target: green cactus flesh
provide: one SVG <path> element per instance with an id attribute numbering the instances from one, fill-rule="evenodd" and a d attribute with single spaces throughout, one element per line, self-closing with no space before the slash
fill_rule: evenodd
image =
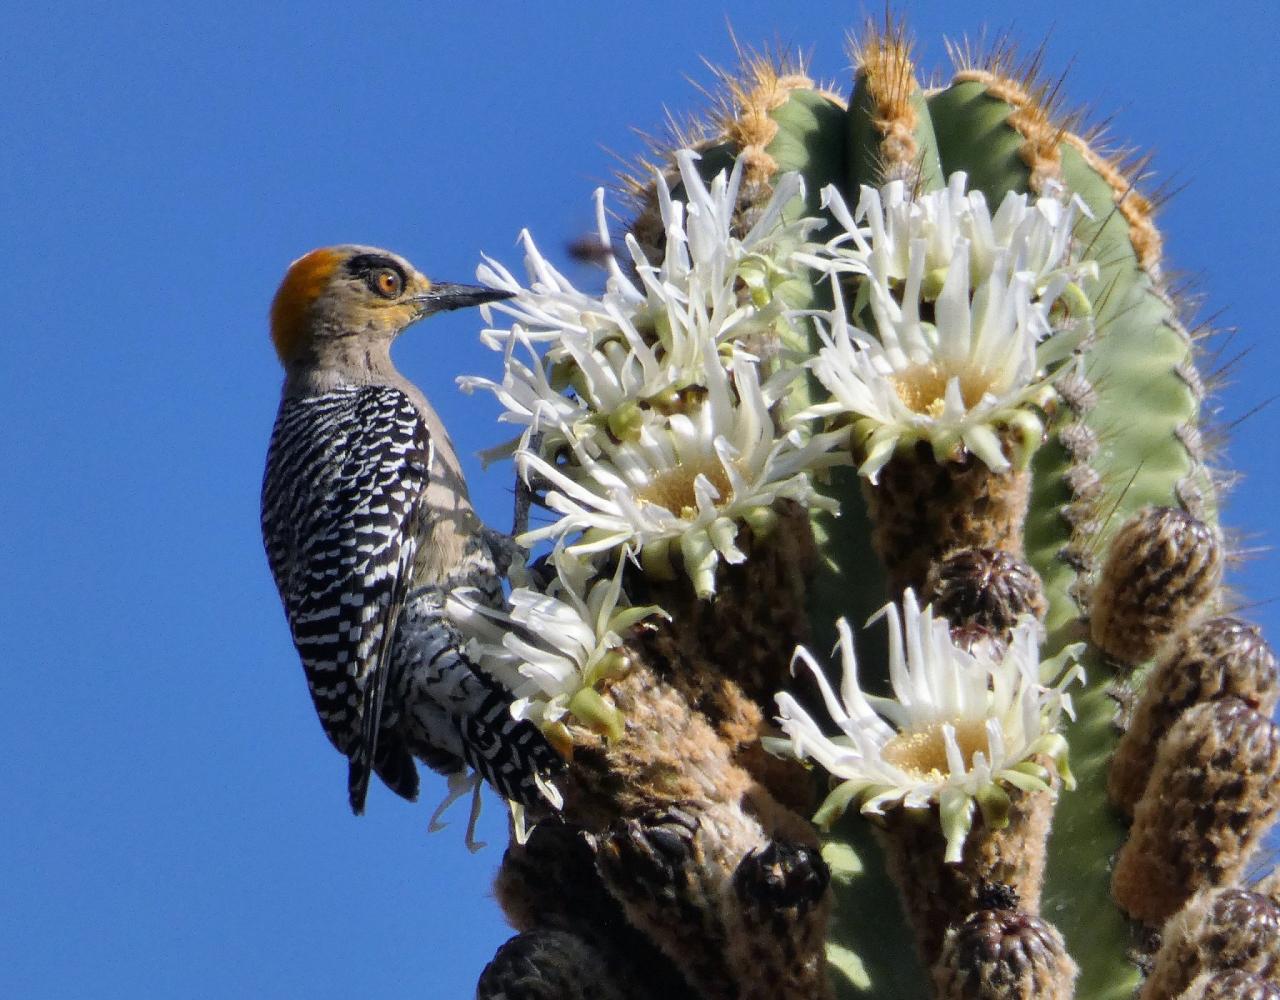
<path id="1" fill-rule="evenodd" d="M 824 651 L 835 642 L 834 620 L 842 615 L 859 624 L 884 603 L 885 577 L 871 546 L 870 526 L 855 470 L 840 467 L 832 471 L 821 491 L 841 501 L 840 517 L 818 510 L 810 516 L 821 561 L 810 594 L 810 618 L 814 647 Z M 767 149 L 782 171 L 797 171 L 805 177 L 806 212 L 819 215 L 821 190 L 830 183 L 847 192 L 849 168 L 845 141 L 846 111 L 828 98 L 811 91 L 797 91 L 771 115 L 780 128 Z M 805 281 L 788 288 L 788 305 L 797 310 L 830 307 L 830 292 L 827 285 Z M 789 411 L 800 410 L 814 401 L 815 382 L 811 377 L 797 387 L 786 404 Z M 811 329 L 803 349 L 806 356 L 815 353 L 819 345 L 815 333 Z"/>
<path id="2" fill-rule="evenodd" d="M 875 123 L 880 117 L 867 77 L 864 73 L 857 79 L 850 102 L 848 117 L 848 142 L 850 150 L 850 183 L 843 193 L 855 196 L 861 184 L 878 185 L 882 162 L 880 151 L 881 134 Z M 928 107 L 923 94 L 917 86 L 909 99 L 917 118 L 913 132 L 917 150 L 916 166 L 919 171 L 919 191 L 924 192 L 940 189 L 944 184 L 945 178 L 938 155 L 938 145 Z"/>
<path id="3" fill-rule="evenodd" d="M 1089 256 L 1099 263 L 1099 277 L 1084 289 L 1095 306 L 1096 341 L 1087 352 L 1086 372 L 1099 401 L 1084 417 L 1102 444 L 1091 463 L 1102 480 L 1107 527 L 1113 529 L 1144 504 L 1177 504 L 1177 484 L 1186 477 L 1203 475 L 1175 432 L 1197 417 L 1198 401 L 1176 370 L 1189 360 L 1191 345 L 1166 299 L 1157 294 L 1150 278 L 1138 263 L 1125 218 L 1115 210 L 1111 188 L 1072 145 L 1061 144 L 1063 182 L 1089 206 L 1094 218 L 1080 221 L 1078 235 Z M 1080 968 L 1079 995 L 1102 1000 L 1129 996 L 1138 983 L 1138 973 L 1126 956 L 1134 943 L 1129 925 L 1109 897 L 1110 861 L 1124 839 L 1125 827 L 1105 802 L 1106 766 L 1116 741 L 1115 704 L 1106 692 L 1112 680 L 1110 669 L 1091 654 L 1086 663 L 1089 684 L 1075 698 L 1078 719 L 1067 731 L 1078 788 L 1062 797 L 1054 818 L 1043 911 L 1058 926 Z M 1026 190 L 1029 173 L 1018 152 L 1023 137 L 1006 122 L 1013 107 L 988 95 L 980 83 L 962 83 L 931 97 L 945 171 L 965 170 L 994 206 L 1007 190 Z M 1063 481 L 1070 460 L 1056 439 L 1038 453 L 1033 465 L 1033 496 L 1026 529 L 1027 557 L 1042 576 L 1049 601 L 1047 654 L 1056 653 L 1068 642 L 1082 638 L 1078 609 L 1070 593 L 1076 573 L 1060 556 L 1071 540 L 1071 528 L 1059 512 L 1071 496 Z M 1087 545 L 1100 551 L 1104 539 L 1085 539 Z"/>

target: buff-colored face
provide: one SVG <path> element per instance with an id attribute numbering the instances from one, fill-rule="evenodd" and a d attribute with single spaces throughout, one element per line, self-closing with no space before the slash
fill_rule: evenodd
<path id="1" fill-rule="evenodd" d="M 292 263 L 271 306 L 271 336 L 280 360 L 285 364 L 323 353 L 324 342 L 355 337 L 389 342 L 408 326 L 431 313 L 473 305 L 508 297 L 508 293 L 471 286 L 431 281 L 400 256 L 381 249 L 353 244 L 317 249 Z"/>

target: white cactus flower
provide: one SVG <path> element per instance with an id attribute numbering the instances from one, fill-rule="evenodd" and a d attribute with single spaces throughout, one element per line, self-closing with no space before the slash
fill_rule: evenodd
<path id="1" fill-rule="evenodd" d="M 550 559 L 557 573 L 544 592 L 523 586 L 512 590 L 507 610 L 495 611 L 462 592 L 454 592 L 446 607 L 454 623 L 469 640 L 469 650 L 482 667 L 514 693 L 513 716 L 532 721 L 550 734 L 570 716 L 584 724 L 615 736 L 620 735 L 621 717 L 597 689 L 600 682 L 626 672 L 626 657 L 619 649 L 628 630 L 646 618 L 665 615 L 657 606 L 629 607 L 622 593 L 622 576 L 627 556 L 621 557 L 612 576 L 597 576 L 593 566 L 561 548 Z"/>
<path id="2" fill-rule="evenodd" d="M 865 187 L 855 218 L 833 187 L 824 191 L 824 201 L 845 231 L 820 250 L 796 257 L 833 277 L 834 308 L 815 315 L 824 345 L 810 365 L 832 399 L 809 409 L 806 416 L 842 414 L 853 417 L 863 459 L 860 471 L 872 481 L 897 450 L 927 440 L 940 462 L 974 454 L 997 473 L 1024 462 L 1040 441 L 1044 429 L 1035 411 L 1052 397 L 1049 368 L 1069 355 L 1089 332 L 1089 303 L 1075 282 L 1094 272 L 1095 266 L 1070 260 L 1070 237 L 1080 202 L 1046 195 L 1030 202 L 1026 195 L 1008 194 L 993 219 L 980 192 L 964 192 L 966 177 L 957 172 L 946 189 L 911 199 L 897 180 L 880 191 Z M 841 274 L 863 275 L 854 312 L 868 318 L 874 334 L 850 324 L 838 280 Z M 1070 301 L 1072 316 L 1054 308 L 1059 301 Z"/>
<path id="3" fill-rule="evenodd" d="M 580 291 L 546 260 L 527 231 L 521 234 L 530 283 L 527 288 L 502 265 L 487 258 L 476 274 L 484 284 L 513 293 L 513 298 L 484 309 L 487 318 L 503 313 L 515 320 L 510 327 L 485 329 L 482 341 L 506 355 L 503 379 L 460 378 L 464 390 L 482 388 L 495 393 L 506 410 L 501 419 L 523 425 L 525 446 L 538 429 L 549 434 L 548 444 L 582 439 L 633 424 L 640 408 L 667 406 L 675 393 L 703 385 L 708 343 L 716 345 L 724 356 L 751 352 L 756 346 L 796 338 L 791 315 L 775 294 L 779 285 L 798 276 L 790 257 L 819 223 L 813 219 L 787 220 L 783 211 L 803 195 L 803 182 L 797 173 L 778 178 L 773 195 L 748 233 L 737 237 L 732 228 L 742 173 L 741 163 L 706 185 L 697 171 L 698 153 L 685 149 L 675 156 L 685 200 L 674 199 L 666 179 L 657 175 L 656 188 L 666 239 L 663 261 L 653 264 L 631 235 L 625 240 L 632 267 L 627 270 L 609 255 L 606 287 L 599 297 Z M 602 245 L 611 246 L 602 190 L 596 192 L 597 235 Z M 515 359 L 517 346 L 528 359 Z"/>
<path id="4" fill-rule="evenodd" d="M 843 676 L 838 695 L 810 652 L 799 647 L 792 665 L 802 663 L 816 679 L 828 714 L 841 731 L 829 737 L 811 715 L 787 692 L 776 696 L 787 750 L 802 759 L 812 759 L 840 781 L 819 810 L 816 821 L 829 826 L 855 800 L 863 813 L 880 813 L 893 804 L 912 809 L 938 807 L 947 844 L 946 861 L 958 862 L 978 806 L 989 823 L 998 826 L 1005 820 L 1010 801 L 1002 786 L 1031 790 L 1048 790 L 1050 774 L 1032 758 L 1043 755 L 1052 759 L 1060 776 L 1070 788 L 1065 738 L 1057 731 L 1062 713 L 1071 713 L 1070 699 L 1063 689 L 1083 673 L 1075 666 L 1052 688 L 1041 683 L 1036 624 L 1030 620 L 1016 628 L 1006 649 L 984 644 L 967 651 L 951 641 L 948 622 L 919 607 L 911 589 L 904 593 L 902 613 L 891 603 L 872 619 L 886 618 L 889 625 L 889 672 L 894 698 L 865 695 L 859 684 L 852 632 L 843 618 L 837 623 Z"/>
<path id="5" fill-rule="evenodd" d="M 579 556 L 625 547 L 638 550 L 647 567 L 657 572 L 668 563 L 671 546 L 679 548 L 685 571 L 702 597 L 712 594 L 719 559 L 736 564 L 746 559 L 736 541 L 743 522 L 760 529 L 773 521 L 772 507 L 779 498 L 833 510 L 834 503 L 814 490 L 809 472 L 849 461 L 837 448 L 844 436 L 841 431 L 804 437 L 797 431 L 778 434 L 770 412 L 772 401 L 760 384 L 756 364 L 741 357 L 733 359 L 729 373 L 709 359 L 705 376 L 705 399 L 678 414 L 647 414 L 625 441 L 605 437 L 574 445 L 569 461 L 554 464 L 527 449 L 516 456 L 521 472 L 537 474 L 551 486 L 546 505 L 561 515 L 555 522 L 522 535 L 522 544 L 552 538 Z"/>

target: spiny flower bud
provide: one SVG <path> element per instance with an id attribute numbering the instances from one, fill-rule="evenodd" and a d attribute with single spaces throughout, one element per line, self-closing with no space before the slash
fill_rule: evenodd
<path id="1" fill-rule="evenodd" d="M 1165 920 L 1199 889 L 1230 884 L 1240 875 L 1254 847 L 1280 807 L 1280 728 L 1243 701 L 1231 698 L 1197 705 L 1185 712 L 1161 743 L 1148 785 L 1136 808 L 1130 838 L 1118 856 L 1111 885 L 1114 898 L 1130 916 L 1152 924 Z"/>
<path id="2" fill-rule="evenodd" d="M 1204 973 L 1197 977 L 1183 993 L 1178 995 L 1177 1000 L 1280 1000 L 1280 986 L 1247 972 L 1233 970 Z"/>
<path id="3" fill-rule="evenodd" d="M 1177 997 L 1203 974 L 1229 970 L 1258 977 L 1265 981 L 1280 982 L 1280 907 L 1266 896 L 1240 889 L 1202 889 L 1164 927 L 1161 945 L 1141 995 L 1141 1000 L 1164 1000 Z M 1244 993 L 1221 992 L 1222 984 L 1217 983 L 1214 992 L 1199 994 L 1192 991 L 1190 996 L 1237 997 Z"/>
<path id="4" fill-rule="evenodd" d="M 1029 565 L 1010 553 L 993 548 L 960 548 L 949 553 L 931 567 L 926 585 L 925 600 L 932 605 L 935 613 L 947 619 L 953 627 L 982 629 L 1000 637 L 1007 636 L 1021 617 L 1028 615 L 1043 620 L 1047 607 L 1039 575 Z"/>
<path id="5" fill-rule="evenodd" d="M 1218 588 L 1222 569 L 1222 549 L 1216 530 L 1179 509 L 1147 506 L 1121 527 L 1114 538 L 1092 601 L 1091 635 L 1096 645 L 1112 658 L 1131 667 L 1153 656 L 1167 639 L 1181 630 Z"/>
<path id="6" fill-rule="evenodd" d="M 985 909 L 974 912 L 947 932 L 941 955 L 932 973 L 939 1000 L 1069 1000 L 1073 995 L 1073 985 L 1078 970 L 1066 950 L 1060 933 L 1050 924 L 1038 917 L 1013 909 Z"/>
<path id="7" fill-rule="evenodd" d="M 1130 815 L 1147 782 L 1158 743 L 1184 711 L 1195 704 L 1228 697 L 1238 697 L 1263 715 L 1270 716 L 1280 696 L 1280 675 L 1275 657 L 1258 628 L 1234 618 L 1225 617 L 1208 620 L 1179 639 L 1176 647 L 1153 669 L 1135 709 L 1131 725 L 1119 743 L 1110 768 L 1108 791 L 1111 802 Z"/>
<path id="8" fill-rule="evenodd" d="M 1280 867 L 1277 867 L 1266 874 L 1252 887 L 1254 891 L 1267 896 L 1280 904 Z"/>

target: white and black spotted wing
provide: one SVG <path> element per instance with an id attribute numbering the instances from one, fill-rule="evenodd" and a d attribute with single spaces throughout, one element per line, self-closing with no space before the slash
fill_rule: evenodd
<path id="1" fill-rule="evenodd" d="M 353 810 L 362 812 L 370 771 L 374 767 L 401 794 L 411 798 L 417 789 L 416 767 L 393 731 L 379 729 L 395 627 L 408 590 L 418 540 L 411 527 L 428 482 L 432 445 L 426 428 L 408 396 L 393 386 L 341 387 L 318 395 L 283 399 L 270 445 L 262 497 L 262 524 L 267 553 L 320 720 L 333 744 L 351 759 L 349 790 Z"/>

